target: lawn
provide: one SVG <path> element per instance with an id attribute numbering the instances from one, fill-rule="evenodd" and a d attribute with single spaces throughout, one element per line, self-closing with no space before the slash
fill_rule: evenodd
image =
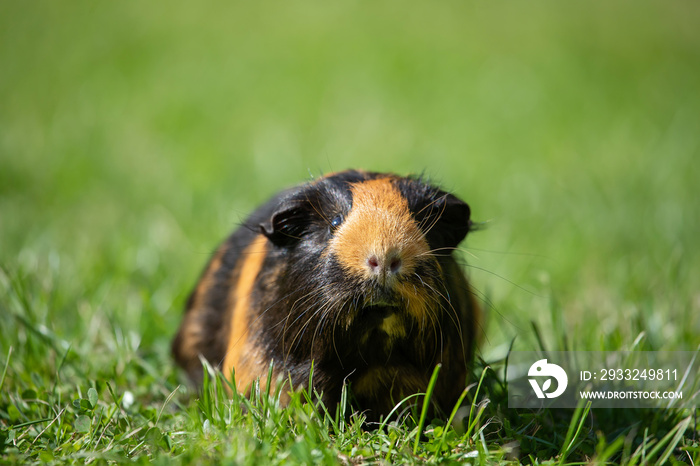
<path id="1" fill-rule="evenodd" d="M 514 349 L 696 351 L 700 343 L 700 7 L 692 2 L 483 3 L 450 1 L 408 5 L 400 2 L 192 3 L 2 2 L 0 13 L 0 463 L 213 463 L 243 464 L 519 462 L 531 464 L 605 462 L 633 464 L 700 461 L 698 410 L 551 410 L 528 412 L 507 409 L 499 368 L 511 344 Z M 230 398 L 216 377 L 198 394 L 171 361 L 169 347 L 188 295 L 213 249 L 253 208 L 275 192 L 318 175 L 350 167 L 401 173 L 423 173 L 466 200 L 484 228 L 467 237 L 461 256 L 488 314 L 473 385 L 451 425 L 418 416 L 363 430 L 360 417 L 331 418 L 311 402 L 313 394 L 296 393 L 289 408 L 279 408 L 274 393 L 259 392 L 250 399 Z"/>

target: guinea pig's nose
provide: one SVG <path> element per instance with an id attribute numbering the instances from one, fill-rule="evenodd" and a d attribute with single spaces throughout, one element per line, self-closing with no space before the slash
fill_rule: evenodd
<path id="1" fill-rule="evenodd" d="M 385 279 L 389 277 L 400 273 L 402 266 L 402 261 L 400 255 L 397 251 L 390 251 L 384 254 L 370 253 L 367 258 L 366 264 L 371 274 L 377 277 Z"/>

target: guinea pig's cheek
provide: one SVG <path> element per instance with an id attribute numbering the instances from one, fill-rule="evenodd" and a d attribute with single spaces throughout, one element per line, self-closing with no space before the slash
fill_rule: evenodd
<path id="1" fill-rule="evenodd" d="M 407 313 L 422 322 L 431 305 L 434 300 L 425 288 L 417 288 L 413 283 L 398 283 L 396 288 L 406 306 Z"/>

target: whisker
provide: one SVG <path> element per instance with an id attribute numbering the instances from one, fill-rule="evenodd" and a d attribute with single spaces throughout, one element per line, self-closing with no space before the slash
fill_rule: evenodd
<path id="1" fill-rule="evenodd" d="M 289 346 L 289 350 L 286 356 L 288 358 L 292 350 L 296 347 L 295 343 L 299 338 L 299 344 L 301 341 L 300 337 L 302 337 L 306 329 L 311 322 L 319 313 L 323 313 L 325 308 L 330 308 L 333 303 L 329 298 L 325 303 L 313 311 L 312 313 L 306 321 L 297 332 L 295 336 Z M 307 308 L 306 310 L 302 311 L 292 324 L 294 325 L 305 315 L 313 308 Z"/>
<path id="2" fill-rule="evenodd" d="M 485 268 L 477 266 L 467 263 L 459 264 L 465 267 L 485 272 L 502 280 L 530 294 L 539 298 L 545 298 L 545 296 L 540 295 L 531 290 L 529 290 L 518 284 L 508 279 L 503 276 L 496 273 Z"/>
<path id="3" fill-rule="evenodd" d="M 227 346 L 227 350 L 223 354 L 219 361 L 219 365 L 222 365 L 228 355 L 228 348 L 235 346 L 241 342 L 250 332 L 250 331 L 264 316 L 268 312 L 274 307 L 278 304 L 294 294 L 294 292 L 290 292 L 279 299 L 263 310 L 251 323 L 248 327 L 234 343 Z M 247 295 L 249 298 L 252 294 L 252 292 Z"/>

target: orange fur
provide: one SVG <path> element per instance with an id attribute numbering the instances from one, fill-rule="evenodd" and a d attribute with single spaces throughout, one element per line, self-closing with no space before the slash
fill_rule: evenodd
<path id="1" fill-rule="evenodd" d="M 233 284 L 229 302 L 234 304 L 231 310 L 231 326 L 229 332 L 228 345 L 222 369 L 223 374 L 229 379 L 235 369 L 236 388 L 240 392 L 244 392 L 257 377 L 266 373 L 268 365 L 264 356 L 251 338 L 253 323 L 249 314 L 250 307 L 249 302 L 251 293 L 266 256 L 267 240 L 264 236 L 260 235 L 246 248 L 243 254 L 244 260 L 241 267 L 237 282 Z"/>
<path id="2" fill-rule="evenodd" d="M 367 258 L 373 255 L 380 257 L 394 256 L 401 260 L 401 273 L 407 275 L 413 272 L 417 257 L 428 254 L 429 248 L 427 241 L 410 213 L 406 200 L 393 185 L 390 178 L 381 178 L 351 185 L 353 206 L 347 217 L 332 240 L 329 248 L 338 259 L 343 268 L 351 275 L 367 280 L 372 274 L 367 265 Z M 391 282 L 410 304 L 409 311 L 417 317 L 421 317 L 425 304 L 418 292 Z M 387 281 L 393 277 L 386 277 Z"/>
<path id="3" fill-rule="evenodd" d="M 221 265 L 222 257 L 227 249 L 222 245 L 216 251 L 209 265 L 203 274 L 193 296 L 193 300 L 191 308 L 193 311 L 186 314 L 184 323 L 181 328 L 180 335 L 179 351 L 183 360 L 188 362 L 188 366 L 200 367 L 199 354 L 200 353 L 199 344 L 203 337 L 202 321 L 200 315 L 204 310 L 204 299 L 208 290 L 214 285 L 214 275 Z"/>

